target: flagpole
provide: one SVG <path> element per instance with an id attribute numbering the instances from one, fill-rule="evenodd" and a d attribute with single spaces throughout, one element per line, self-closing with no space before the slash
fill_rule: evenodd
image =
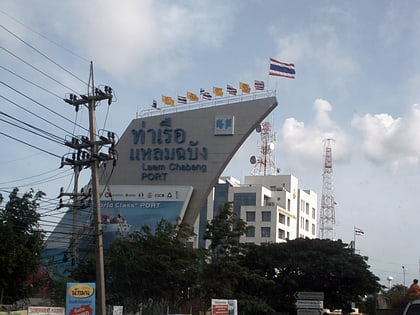
<path id="1" fill-rule="evenodd" d="M 267 73 L 267 90 L 269 90 L 269 83 L 270 73 L 269 75 L 270 71 L 270 57 L 268 60 L 269 60 L 268 65 L 268 67 L 267 67 L 269 70 Z"/>
<path id="2" fill-rule="evenodd" d="M 353 251 L 355 254 L 356 250 L 356 242 L 355 244 L 356 236 L 356 228 L 354 225 L 353 231 L 354 237 L 353 244 L 354 248 L 353 246 Z"/>

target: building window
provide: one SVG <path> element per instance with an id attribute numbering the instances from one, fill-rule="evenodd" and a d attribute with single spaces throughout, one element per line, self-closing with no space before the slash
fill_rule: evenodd
<path id="1" fill-rule="evenodd" d="M 312 208 L 312 219 L 315 219 L 316 217 L 316 212 L 315 208 Z"/>
<path id="2" fill-rule="evenodd" d="M 246 214 L 246 221 L 249 222 L 255 222 L 256 218 L 256 216 L 255 211 L 247 211 Z"/>
<path id="3" fill-rule="evenodd" d="M 309 220 L 306 219 L 305 222 L 305 231 L 309 232 Z"/>
<path id="4" fill-rule="evenodd" d="M 271 212 L 269 211 L 262 211 L 262 222 L 271 222 Z"/>
<path id="5" fill-rule="evenodd" d="M 285 215 L 281 214 L 279 214 L 279 223 L 284 225 L 286 223 L 286 219 Z"/>
<path id="6" fill-rule="evenodd" d="M 270 238 L 271 236 L 271 228 L 269 227 L 261 227 L 261 237 Z"/>
<path id="7" fill-rule="evenodd" d="M 287 217 L 287 226 L 290 226 L 290 217 Z"/>
<path id="8" fill-rule="evenodd" d="M 306 203 L 306 214 L 309 215 L 309 203 Z"/>
<path id="9" fill-rule="evenodd" d="M 291 209 L 291 200 L 289 199 L 287 199 L 287 211 L 291 212 L 289 211 L 291 211 L 290 207 Z"/>
<path id="10" fill-rule="evenodd" d="M 255 237 L 255 227 L 253 226 L 250 226 L 246 227 L 246 237 Z"/>
<path id="11" fill-rule="evenodd" d="M 312 224 L 312 235 L 315 235 L 316 233 L 315 228 L 315 224 Z"/>
<path id="12" fill-rule="evenodd" d="M 278 235 L 279 239 L 284 239 L 286 238 L 286 234 L 285 230 L 281 229 L 278 229 Z"/>

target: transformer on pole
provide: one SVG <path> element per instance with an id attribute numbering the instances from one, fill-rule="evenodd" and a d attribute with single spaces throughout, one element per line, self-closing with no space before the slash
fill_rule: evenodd
<path id="1" fill-rule="evenodd" d="M 335 240 L 335 204 L 333 192 L 333 176 L 332 153 L 332 149 L 331 145 L 334 140 L 332 138 L 328 138 L 324 140 L 324 158 L 323 179 L 323 183 L 322 192 L 320 213 L 319 232 L 319 239 L 328 239 Z"/>

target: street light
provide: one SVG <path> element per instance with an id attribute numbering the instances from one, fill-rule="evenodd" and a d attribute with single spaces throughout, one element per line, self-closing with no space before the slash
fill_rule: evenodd
<path id="1" fill-rule="evenodd" d="M 404 288 L 406 286 L 405 277 L 405 275 L 406 269 L 404 265 L 402 266 L 403 274 L 403 282 Z"/>

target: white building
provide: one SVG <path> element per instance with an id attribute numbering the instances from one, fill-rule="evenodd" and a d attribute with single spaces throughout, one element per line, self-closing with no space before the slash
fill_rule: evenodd
<path id="1" fill-rule="evenodd" d="M 298 179 L 292 175 L 267 175 L 265 176 L 246 176 L 243 184 L 231 177 L 221 178 L 208 197 L 207 204 L 203 209 L 194 227 L 194 231 L 198 232 L 200 244 L 196 244 L 196 238 L 194 246 L 207 247 L 209 243 L 203 240 L 206 222 L 211 220 L 216 216 L 219 206 L 227 202 L 233 202 L 234 211 L 239 214 L 241 219 L 247 223 L 247 230 L 245 235 L 241 237 L 240 242 L 258 244 L 284 242 L 289 239 L 302 238 L 317 238 L 317 195 L 314 191 L 300 189 L 298 185 Z"/>

